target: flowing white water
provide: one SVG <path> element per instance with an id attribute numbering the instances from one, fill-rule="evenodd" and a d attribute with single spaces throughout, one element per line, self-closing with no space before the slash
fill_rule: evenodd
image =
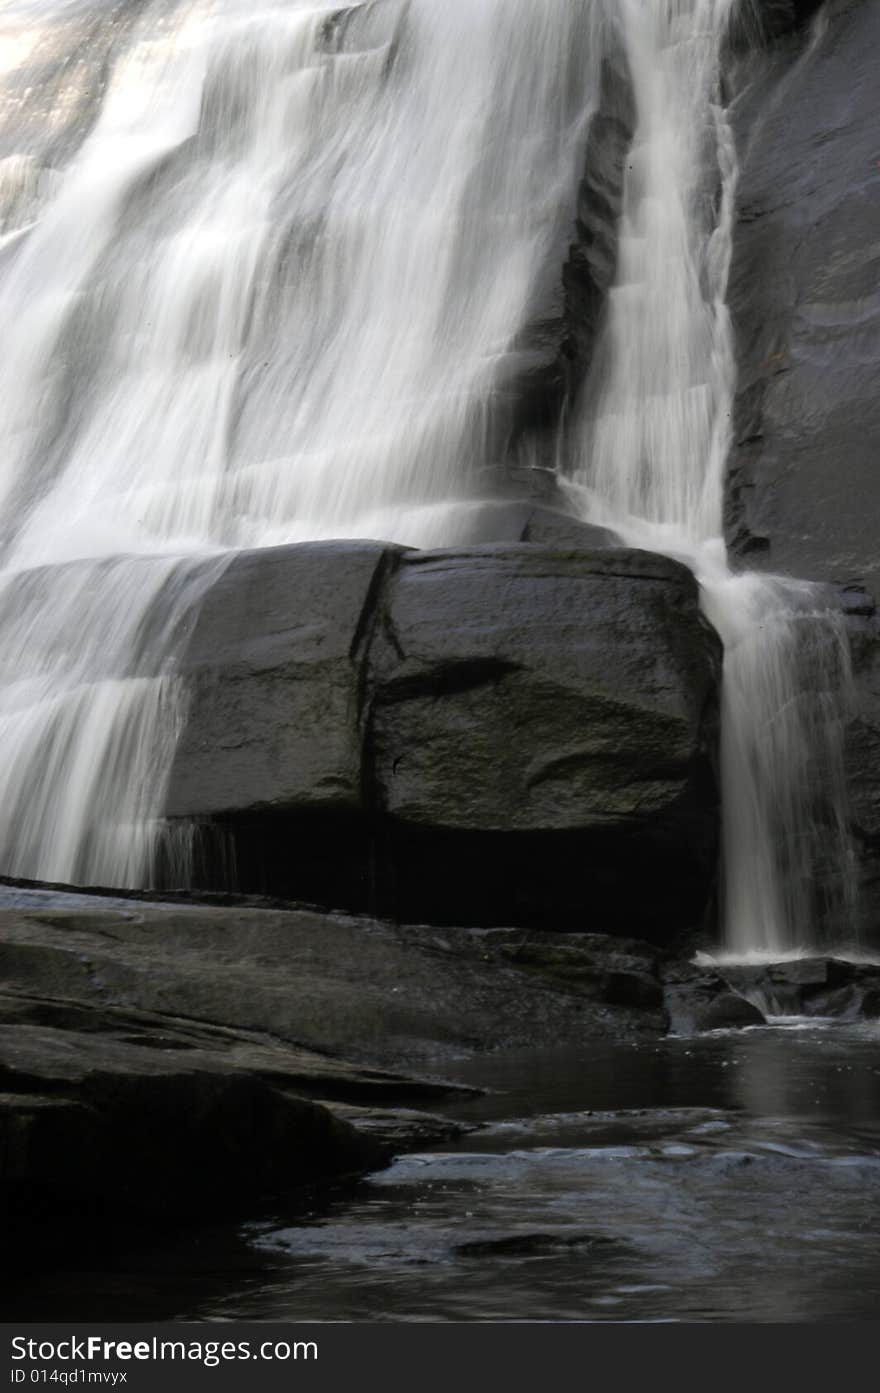
<path id="1" fill-rule="evenodd" d="M 453 539 L 457 498 L 490 452 L 493 408 L 554 244 L 568 222 L 603 47 L 600 0 L 382 0 L 341 10 L 336 0 L 10 0 L 0 22 L 0 495 L 2 502 L 0 611 L 0 870 L 25 877 L 123 884 L 143 882 L 155 857 L 163 792 L 185 698 L 173 675 L 190 608 L 231 549 L 334 536 L 392 538 L 415 544 Z"/>
<path id="2" fill-rule="evenodd" d="M 626 171 L 616 278 L 576 441 L 575 490 L 587 517 L 613 527 L 629 543 L 678 556 L 693 568 L 701 584 L 704 611 L 723 639 L 722 766 L 725 943 L 734 954 L 781 954 L 820 944 L 825 933 L 842 930 L 855 936 L 855 892 L 843 764 L 843 734 L 849 691 L 848 647 L 841 616 L 819 587 L 778 577 L 730 572 L 723 539 L 723 487 L 735 382 L 731 329 L 725 301 L 732 235 L 736 156 L 720 93 L 722 45 L 735 0 L 621 0 L 620 9 L 637 110 L 635 138 Z"/>
<path id="3" fill-rule="evenodd" d="M 576 487 L 591 517 L 611 523 L 626 540 L 683 557 L 700 576 L 706 611 L 725 639 L 723 770 L 728 943 L 734 950 L 795 949 L 849 903 L 849 855 L 840 760 L 846 641 L 815 587 L 728 571 L 720 516 L 735 366 L 725 303 L 736 159 L 719 92 L 719 51 L 732 0 L 382 0 L 345 9 L 323 0 L 8 0 L 0 20 L 0 748 L 0 870 L 23 876 L 111 884 L 143 884 L 156 861 L 164 789 L 186 700 L 173 672 L 194 604 L 235 548 L 345 535 L 427 544 L 454 541 L 468 482 L 499 448 L 498 404 L 517 362 L 517 345 L 560 237 L 565 238 L 603 56 L 612 30 L 629 57 L 639 121 L 627 171 L 618 275 L 583 412 Z"/>

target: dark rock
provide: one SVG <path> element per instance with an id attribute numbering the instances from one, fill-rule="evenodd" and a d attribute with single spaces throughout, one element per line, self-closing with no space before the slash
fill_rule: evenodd
<path id="1" fill-rule="evenodd" d="M 422 1107 L 455 1092 L 446 1081 L 411 1077 L 409 1069 L 488 1051 L 663 1034 L 666 1018 L 649 1008 L 608 1004 L 591 984 L 555 978 L 506 951 L 529 938 L 524 932 L 398 927 L 371 920 L 313 912 L 134 904 L 128 909 L 0 911 L 0 993 L 45 1002 L 38 1019 L 46 1028 L 84 1030 L 83 1009 L 100 1029 L 119 1029 L 117 1013 L 146 1012 L 163 1018 L 174 1042 L 185 1027 L 187 1042 L 202 1049 L 207 1029 L 213 1050 L 232 1051 L 240 1066 L 269 1078 L 273 1063 L 256 1049 L 272 1041 L 283 1046 L 284 1085 L 304 1096 L 378 1109 Z M 606 963 L 616 971 L 628 962 L 649 972 L 650 949 L 615 952 L 609 940 Z M 587 950 L 601 975 L 601 955 L 596 944 Z M 131 1022 L 125 1024 L 126 1038 L 138 1034 Z M 110 1023 L 93 1013 L 111 1011 Z"/>
<path id="2" fill-rule="evenodd" d="M 584 522 L 562 510 L 538 505 L 527 501 L 497 501 L 476 504 L 468 511 L 460 540 L 462 547 L 499 543 L 529 543 L 546 548 L 579 551 L 592 551 L 617 548 L 621 545 L 615 534 L 608 529 Z"/>
<path id="3" fill-rule="evenodd" d="M 115 1017 L 79 1010 L 78 1029 L 69 1012 L 62 1025 L 41 1024 L 43 1002 L 1 996 L 0 1009 L 0 1206 L 6 1215 L 64 1212 L 116 1215 L 121 1208 L 157 1214 L 189 1216 L 207 1211 L 240 1212 L 263 1197 L 289 1191 L 303 1183 L 376 1166 L 389 1151 L 316 1103 L 296 1094 L 295 1073 L 287 1077 L 283 1050 L 271 1045 L 221 1038 L 144 1017 Z"/>
<path id="4" fill-rule="evenodd" d="M 880 574 L 876 541 L 876 463 L 880 442 L 880 307 L 876 228 L 880 222 L 880 184 L 875 111 L 880 69 L 880 13 L 876 5 L 829 0 L 811 37 L 787 40 L 748 60 L 746 82 L 733 108 L 741 165 L 730 293 L 739 371 L 727 508 L 728 540 L 750 567 L 837 582 L 852 641 L 856 704 L 847 731 L 846 761 L 861 900 L 857 922 L 840 923 L 834 940 L 880 943 L 880 630 L 875 613 Z M 775 32 L 818 7 L 782 3 L 761 6 Z"/>
<path id="5" fill-rule="evenodd" d="M 612 33 L 607 33 L 596 104 L 588 122 L 576 199 L 565 213 L 534 291 L 524 326 L 493 389 L 493 403 L 503 411 L 489 435 L 493 458 L 515 455 L 525 439 L 528 453 L 552 461 L 560 419 L 579 392 L 592 359 L 598 329 L 617 267 L 617 234 L 622 198 L 625 162 L 634 131 L 635 117 L 631 77 L 623 46 Z M 582 109 L 584 56 L 572 53 L 572 71 L 559 73 L 560 90 L 571 90 L 578 110 Z"/>
<path id="6" fill-rule="evenodd" d="M 739 378 L 728 514 L 730 540 L 751 565 L 810 578 L 843 581 L 857 574 L 873 593 L 880 582 L 876 536 L 876 461 L 880 440 L 880 308 L 876 229 L 880 221 L 880 174 L 876 134 L 876 95 L 880 78 L 880 11 L 876 5 L 830 0 L 814 42 L 771 49 L 762 62 L 752 54 L 747 65 L 748 84 L 733 108 L 741 163 L 730 299 L 738 346 Z M 796 7 L 769 6 L 780 14 Z"/>
<path id="7" fill-rule="evenodd" d="M 577 234 L 563 272 L 567 334 L 563 347 L 568 395 L 575 398 L 586 379 L 605 306 L 617 272 L 617 237 L 623 198 L 626 159 L 634 136 L 636 120 L 634 96 L 626 54 L 619 42 L 610 44 L 602 65 L 598 103 L 588 131 L 584 176 L 579 187 L 576 228 Z"/>
<path id="8" fill-rule="evenodd" d="M 770 41 L 791 33 L 804 26 L 819 8 L 824 0 L 749 0 L 734 12 L 732 20 L 735 41 L 740 45 L 762 41 Z"/>
<path id="9" fill-rule="evenodd" d="M 830 1016 L 850 1020 L 875 1018 L 880 997 L 880 964 L 857 964 L 829 958 L 812 958 L 763 965 L 725 966 L 719 969 L 727 981 L 770 1015 Z"/>
<path id="10" fill-rule="evenodd" d="M 613 1005 L 634 1007 L 651 1011 L 663 1011 L 663 991 L 658 975 L 659 950 L 648 943 L 596 934 L 533 933 L 512 933 L 495 936 L 492 946 L 495 953 L 520 968 L 537 972 L 593 999 Z"/>
<path id="11" fill-rule="evenodd" d="M 669 1028 L 672 1033 L 686 1035 L 717 1029 L 741 1028 L 764 1023 L 764 1016 L 757 1006 L 729 984 L 719 973 L 703 970 L 691 964 L 673 963 L 664 973 L 664 1000 L 669 1019 Z"/>
<path id="12" fill-rule="evenodd" d="M 195 885 L 268 894 L 414 921 L 591 928 L 664 936 L 702 921 L 714 873 L 717 812 L 713 768 L 720 644 L 699 613 L 696 582 L 683 565 L 645 552 L 589 548 L 610 538 L 557 507 L 515 501 L 498 505 L 512 529 L 535 540 L 424 554 L 360 543 L 297 546 L 237 556 L 207 597 L 183 666 L 194 690 L 171 781 L 169 813 L 196 821 Z M 549 499 L 565 498 L 556 480 L 536 474 Z"/>
<path id="13" fill-rule="evenodd" d="M 863 589 L 850 586 L 843 592 L 842 600 L 847 618 L 854 681 L 853 702 L 845 738 L 845 767 L 849 793 L 851 826 L 859 879 L 858 922 L 840 935 L 839 941 L 853 940 L 868 948 L 880 950 L 880 623 L 871 598 Z"/>
<path id="14" fill-rule="evenodd" d="M 459 1139 L 476 1130 L 476 1124 L 468 1124 L 449 1117 L 403 1108 L 391 1110 L 374 1109 L 333 1102 L 324 1104 L 333 1115 L 340 1118 L 357 1131 L 376 1138 L 384 1146 L 392 1146 L 395 1150 L 408 1151 L 430 1147 Z"/>
<path id="15" fill-rule="evenodd" d="M 619 538 L 607 528 L 585 522 L 577 515 L 570 495 L 555 469 L 534 466 L 512 465 L 478 470 L 473 482 L 475 499 L 467 508 L 457 531 L 456 546 L 466 547 L 502 542 L 526 542 L 553 548 L 562 547 L 574 550 L 600 550 L 620 547 Z"/>
<path id="16" fill-rule="evenodd" d="M 407 554 L 391 582 L 387 614 L 372 664 L 370 746 L 378 805 L 387 822 L 388 858 L 394 872 L 387 905 L 398 917 L 528 924 L 634 932 L 650 938 L 702 919 L 714 876 L 716 809 L 712 766 L 719 643 L 699 614 L 694 578 L 680 564 L 642 552 L 579 553 L 522 546 Z"/>
<path id="17" fill-rule="evenodd" d="M 191 690 L 189 716 L 176 753 L 166 807 L 170 817 L 218 815 L 283 807 L 320 812 L 349 813 L 362 810 L 362 647 L 368 640 L 375 591 L 396 550 L 375 542 L 332 542 L 238 553 L 203 600 L 181 668 Z"/>

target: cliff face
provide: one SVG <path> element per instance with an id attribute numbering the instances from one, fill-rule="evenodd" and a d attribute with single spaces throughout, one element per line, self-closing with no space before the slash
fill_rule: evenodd
<path id="1" fill-rule="evenodd" d="M 835 584 L 853 641 L 854 706 L 847 734 L 847 767 L 855 848 L 860 868 L 862 933 L 871 938 L 880 913 L 880 627 L 875 603 L 880 589 L 880 553 L 877 546 L 880 438 L 880 159 L 876 114 L 880 77 L 880 8 L 866 0 L 831 0 L 804 26 L 773 41 L 759 58 L 753 50 L 733 80 L 740 88 L 733 110 L 741 167 L 730 298 L 738 355 L 738 385 L 725 517 L 734 564 Z M 778 35 L 785 26 L 780 7 L 769 7 L 767 28 Z"/>
<path id="2" fill-rule="evenodd" d="M 631 559 L 587 555 L 608 542 L 524 497 L 504 502 L 496 478 L 462 552 L 431 557 L 361 547 L 357 557 L 334 546 L 243 558 L 231 567 L 199 622 L 202 658 L 190 654 L 195 697 L 172 780 L 169 813 L 206 828 L 200 883 L 230 883 L 395 915 L 467 923 L 518 923 L 637 931 L 656 939 L 701 922 L 713 892 L 717 807 L 712 775 L 714 659 L 691 600 L 687 616 L 679 603 L 680 578 L 634 576 Z M 880 581 L 874 542 L 874 463 L 880 436 L 880 294 L 880 153 L 873 134 L 880 12 L 865 0 L 833 0 L 817 14 L 814 0 L 753 4 L 733 45 L 730 77 L 741 173 L 730 296 L 737 343 L 739 379 L 727 512 L 733 563 L 838 584 L 852 634 L 857 697 L 849 734 L 850 785 L 867 924 L 877 920 L 880 902 L 880 645 L 872 591 Z M 618 53 L 605 65 L 600 102 L 588 132 L 572 243 L 548 273 L 557 299 L 535 318 L 542 331 L 526 370 L 512 375 L 505 419 L 548 439 L 585 374 L 614 274 L 622 173 L 634 120 L 626 63 Z M 671 614 L 695 661 L 673 681 L 681 738 L 666 735 L 655 674 L 669 666 Z M 266 614 L 276 606 L 283 622 L 267 638 Z M 247 662 L 228 647 L 249 644 Z"/>
<path id="3" fill-rule="evenodd" d="M 876 592 L 880 579 L 876 541 L 877 459 L 880 442 L 880 157 L 877 134 L 877 94 L 880 89 L 880 9 L 864 0 L 833 0 L 804 32 L 771 46 L 755 72 L 753 54 L 749 59 L 750 78 L 733 107 L 742 168 L 730 299 L 738 346 L 739 384 L 729 482 L 728 521 L 732 549 L 752 566 L 813 579 L 846 582 L 858 577 Z"/>

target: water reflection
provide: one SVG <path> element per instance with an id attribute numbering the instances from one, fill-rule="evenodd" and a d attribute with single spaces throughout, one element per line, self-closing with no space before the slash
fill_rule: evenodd
<path id="1" fill-rule="evenodd" d="M 143 1243 L 92 1270 L 18 1282 L 14 1300 L 32 1318 L 141 1318 L 409 1320 L 528 1319 L 552 1320 L 835 1321 L 875 1318 L 880 1305 L 880 1252 L 876 1241 L 880 1178 L 880 1033 L 875 1027 L 828 1027 L 814 1023 L 638 1045 L 498 1056 L 462 1067 L 459 1076 L 490 1091 L 455 1111 L 482 1126 L 441 1151 L 401 1157 L 393 1166 L 300 1210 L 256 1219 L 247 1226 Z"/>

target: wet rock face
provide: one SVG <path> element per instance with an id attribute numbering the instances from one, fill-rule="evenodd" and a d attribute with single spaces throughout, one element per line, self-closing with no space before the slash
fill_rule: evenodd
<path id="1" fill-rule="evenodd" d="M 169 813 L 202 822 L 201 885 L 264 892 L 441 923 L 538 924 L 662 936 L 700 921 L 712 891 L 718 801 L 713 770 L 720 648 L 698 611 L 696 582 L 684 566 L 648 553 L 594 548 L 611 540 L 558 511 L 531 504 L 510 504 L 509 529 L 542 540 L 489 544 L 451 552 L 407 552 L 370 543 L 311 545 L 243 555 L 235 560 L 205 602 L 184 667 L 193 687 L 190 713 L 170 784 Z"/>
<path id="2" fill-rule="evenodd" d="M 0 1005 L 0 1219 L 33 1214 L 115 1215 L 121 1210 L 165 1216 L 191 1217 L 194 1213 L 239 1211 L 266 1196 L 286 1192 L 308 1181 L 359 1169 L 382 1160 L 383 1148 L 326 1109 L 295 1093 L 294 1059 L 268 1042 L 260 1046 L 225 1032 L 137 1012 L 80 1009 L 68 1002 L 3 994 Z"/>
<path id="3" fill-rule="evenodd" d="M 762 61 L 752 54 L 733 113 L 741 164 L 730 299 L 738 346 L 739 384 L 730 475 L 728 526 L 732 545 L 750 564 L 815 580 L 860 578 L 876 593 L 880 579 L 876 534 L 876 463 L 880 438 L 880 301 L 877 293 L 880 190 L 876 128 L 876 96 L 880 79 L 880 12 L 875 4 L 830 0 L 814 34 L 771 46 Z M 811 6 L 770 6 L 780 17 L 791 8 L 803 19 Z"/>
<path id="4" fill-rule="evenodd" d="M 191 692 L 192 716 L 183 733 L 167 801 L 168 816 L 210 815 L 276 807 L 345 811 L 361 807 L 360 652 L 370 621 L 372 595 L 384 568 L 393 562 L 394 550 L 381 544 L 339 542 L 238 553 L 203 602 L 183 667 Z"/>
<path id="5" fill-rule="evenodd" d="M 433 1070 L 476 1051 L 545 1047 L 567 1041 L 655 1038 L 666 1030 L 654 950 L 645 944 L 584 936 L 408 928 L 305 911 L 188 907 L 133 902 L 122 908 L 93 902 L 80 909 L 0 909 L 0 1222 L 4 1241 L 30 1242 L 32 1221 L 75 1217 L 112 1224 L 130 1215 L 175 1221 L 210 1214 L 235 1215 L 304 1184 L 381 1166 L 393 1151 L 434 1144 L 467 1130 L 461 1124 L 423 1109 L 469 1089 L 390 1070 L 420 1062 Z"/>
<path id="6" fill-rule="evenodd" d="M 620 45 L 610 47 L 602 65 L 598 106 L 588 131 L 584 176 L 578 190 L 576 235 L 563 271 L 567 332 L 562 349 L 569 398 L 575 397 L 587 376 L 604 308 L 616 275 L 618 254 L 618 229 L 622 207 L 626 160 L 636 127 L 636 114 L 632 83 L 625 52 Z"/>
<path id="7" fill-rule="evenodd" d="M 880 967 L 875 964 L 856 964 L 829 958 L 811 958 L 760 966 L 724 967 L 720 970 L 731 986 L 757 1004 L 767 1014 L 824 1017 L 832 1017 L 843 1020 L 873 1020 L 880 1017 Z"/>
<path id="8" fill-rule="evenodd" d="M 876 546 L 877 459 L 880 448 L 880 313 L 877 229 L 880 225 L 880 174 L 876 135 L 876 95 L 880 81 L 880 11 L 862 0 L 829 0 L 812 31 L 778 40 L 759 58 L 753 51 L 733 111 L 741 165 L 730 296 L 738 353 L 739 381 L 727 508 L 728 540 L 747 565 L 837 584 L 851 639 L 856 705 L 847 731 L 846 754 L 853 834 L 861 889 L 858 927 L 864 943 L 875 946 L 880 915 L 880 636 L 875 603 L 880 591 L 880 555 Z M 764 5 L 780 33 L 785 10 L 794 10 L 802 22 L 816 6 Z"/>
<path id="9" fill-rule="evenodd" d="M 429 886 L 425 909 L 460 919 L 462 890 L 484 922 L 531 922 L 657 934 L 702 912 L 688 889 L 693 882 L 703 903 L 713 850 L 711 804 L 709 712 L 715 679 L 713 636 L 701 628 L 692 577 L 677 564 L 639 552 L 569 553 L 526 547 L 486 547 L 463 553 L 414 553 L 404 558 L 394 578 L 374 667 L 371 724 L 372 778 L 389 840 L 397 912 L 410 919 Z M 652 877 L 655 899 L 650 905 L 630 878 L 633 865 Z"/>
<path id="10" fill-rule="evenodd" d="M 525 434 L 540 451 L 545 443 L 551 455 L 564 405 L 575 400 L 587 376 L 604 307 L 616 273 L 618 224 L 622 203 L 625 163 L 636 123 L 632 85 L 625 51 L 608 36 L 608 50 L 602 62 L 597 103 L 588 125 L 572 225 L 564 227 L 564 240 L 548 259 L 547 274 L 511 362 L 510 374 L 500 386 L 500 399 L 508 401 L 508 428 L 514 444 Z"/>
<path id="11" fill-rule="evenodd" d="M 841 604 L 847 619 L 854 681 L 854 708 L 846 731 L 845 764 L 850 800 L 850 813 L 853 842 L 859 865 L 859 909 L 858 936 L 865 949 L 880 950 L 880 618 L 873 597 L 860 586 L 851 586 L 840 591 Z M 853 938 L 851 925 L 846 937 Z"/>
<path id="12" fill-rule="evenodd" d="M 666 964 L 662 972 L 664 1004 L 672 1033 L 688 1036 L 717 1029 L 739 1029 L 765 1023 L 762 1011 L 721 974 L 691 962 L 673 961 Z"/>
<path id="13" fill-rule="evenodd" d="M 822 4 L 824 0 L 747 0 L 739 17 L 741 23 L 751 28 L 756 27 L 764 37 L 772 39 L 796 30 L 806 23 Z"/>

